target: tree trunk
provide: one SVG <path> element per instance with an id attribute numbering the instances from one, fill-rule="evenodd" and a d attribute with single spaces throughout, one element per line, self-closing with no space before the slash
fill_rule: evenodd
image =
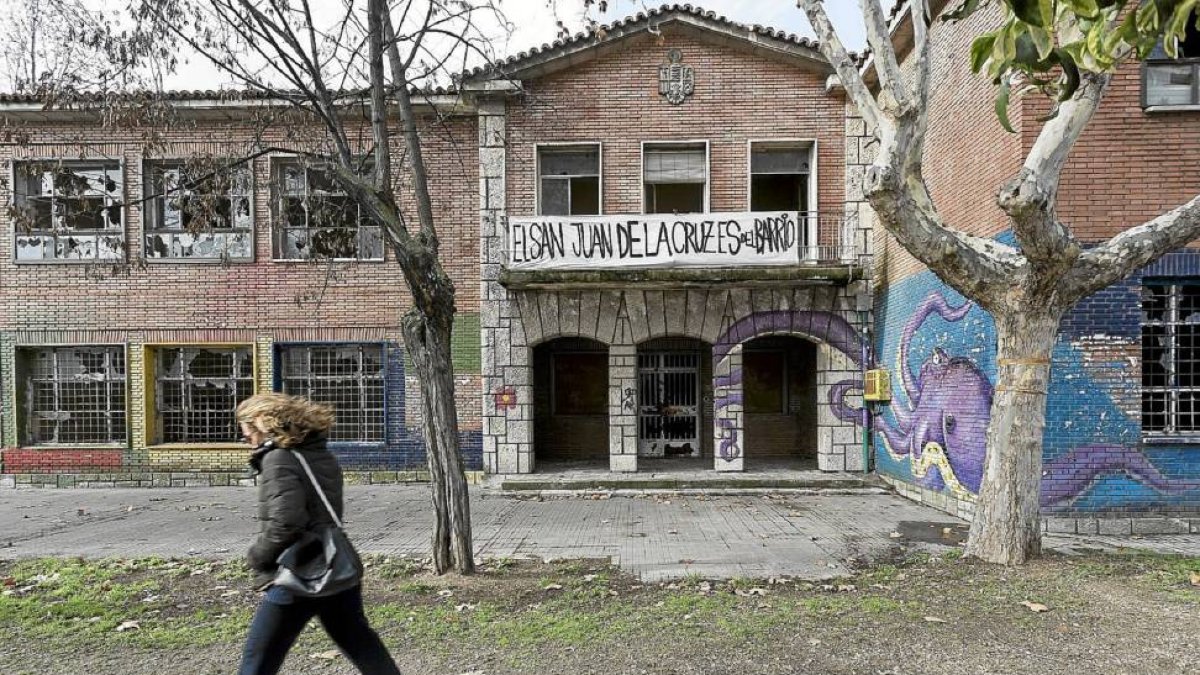
<path id="1" fill-rule="evenodd" d="M 442 303 L 434 304 L 430 314 L 414 308 L 402 318 L 406 348 L 416 370 L 421 387 L 428 463 L 435 519 L 431 542 L 435 572 L 440 575 L 452 569 L 461 574 L 471 574 L 475 571 L 473 553 L 468 489 L 460 456 L 451 349 L 451 331 L 453 320 L 453 299 L 445 310 Z"/>
<path id="2" fill-rule="evenodd" d="M 1033 303 L 1021 302 L 1002 314 L 994 313 L 997 333 L 997 378 L 987 436 L 986 466 L 966 550 L 967 555 L 992 563 L 1014 565 L 1040 553 L 1039 507 L 1045 410 L 1050 373 L 1051 357 L 1062 313 L 1048 308 L 1028 307 Z"/>

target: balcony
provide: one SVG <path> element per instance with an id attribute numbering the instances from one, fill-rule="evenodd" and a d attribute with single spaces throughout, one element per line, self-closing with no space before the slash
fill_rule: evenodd
<path id="1" fill-rule="evenodd" d="M 750 285 L 796 285 L 818 283 L 846 283 L 864 278 L 869 270 L 869 229 L 862 229 L 855 214 L 816 212 L 749 212 L 741 213 L 513 217 L 501 223 L 504 239 L 500 283 L 511 288 L 603 288 L 711 286 L 716 283 L 736 283 Z"/>

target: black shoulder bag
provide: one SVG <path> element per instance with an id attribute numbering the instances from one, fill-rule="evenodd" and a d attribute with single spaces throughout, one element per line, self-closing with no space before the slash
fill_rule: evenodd
<path id="1" fill-rule="evenodd" d="M 320 597 L 332 595 L 351 588 L 361 583 L 363 568 L 360 558 L 344 532 L 342 524 L 301 453 L 290 451 L 300 463 L 334 523 L 319 526 L 304 533 L 301 538 L 282 552 L 276 559 L 278 566 L 272 585 L 284 588 L 297 596 L 310 597 Z"/>

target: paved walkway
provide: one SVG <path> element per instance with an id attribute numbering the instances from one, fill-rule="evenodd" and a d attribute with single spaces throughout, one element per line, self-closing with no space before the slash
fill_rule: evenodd
<path id="1" fill-rule="evenodd" d="M 708 577 L 793 576 L 816 579 L 845 574 L 850 561 L 882 555 L 898 543 L 891 533 L 922 528 L 937 530 L 962 524 L 950 516 L 890 494 L 708 496 L 704 495 L 647 495 L 604 498 L 522 499 L 500 496 L 489 490 L 474 489 L 472 499 L 475 544 L 480 557 L 607 558 L 648 581 L 676 577 L 692 572 Z M 195 556 L 227 558 L 240 557 L 256 529 L 253 487 L 196 489 L 68 490 L 7 490 L 0 494 L 0 557 L 59 556 Z M 347 487 L 348 529 L 362 552 L 427 556 L 431 518 L 427 485 Z M 1054 536 L 1048 543 L 1066 548 L 1129 544 L 1136 541 L 1089 542 L 1086 538 Z M 1181 552 L 1200 555 L 1200 535 L 1145 538 L 1167 540 Z"/>

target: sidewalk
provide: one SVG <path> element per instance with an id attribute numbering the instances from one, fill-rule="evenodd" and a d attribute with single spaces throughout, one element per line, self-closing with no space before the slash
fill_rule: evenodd
<path id="1" fill-rule="evenodd" d="M 790 576 L 816 579 L 846 574 L 852 561 L 883 555 L 903 541 L 892 536 L 892 532 L 925 529 L 937 532 L 962 524 L 951 516 L 891 494 L 710 496 L 669 494 L 538 499 L 500 496 L 490 489 L 472 488 L 473 531 L 479 557 L 606 558 L 649 581 L 695 573 L 708 578 Z M 187 489 L 5 490 L 0 505 L 0 558 L 43 556 L 197 556 L 223 559 L 241 557 L 255 530 L 255 488 L 232 487 Z M 347 527 L 362 552 L 426 557 L 431 521 L 428 486 L 420 485 L 354 486 L 347 487 Z M 1046 547 L 1064 551 L 1147 547 L 1167 552 L 1200 555 L 1200 535 L 1127 538 L 1047 535 Z"/>

